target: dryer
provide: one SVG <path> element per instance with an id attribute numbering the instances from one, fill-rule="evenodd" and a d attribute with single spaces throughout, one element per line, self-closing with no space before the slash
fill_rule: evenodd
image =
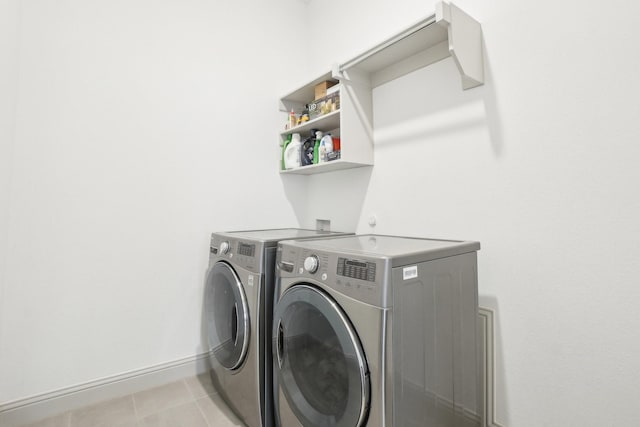
<path id="1" fill-rule="evenodd" d="M 481 246 L 477 242 L 410 238 L 378 235 L 365 235 L 316 240 L 281 242 L 276 257 L 277 295 L 273 320 L 274 407 L 278 424 L 284 427 L 336 427 L 383 426 L 448 427 L 457 426 L 480 427 L 483 416 L 478 358 L 477 252 Z"/>
<path id="2" fill-rule="evenodd" d="M 212 381 L 217 391 L 237 416 L 249 427 L 273 426 L 271 370 L 271 325 L 274 291 L 274 274 L 276 245 L 280 240 L 331 237 L 349 234 L 323 231 L 288 228 L 277 229 L 212 233 L 211 239 L 209 263 L 205 286 L 205 300 L 204 313 Z"/>

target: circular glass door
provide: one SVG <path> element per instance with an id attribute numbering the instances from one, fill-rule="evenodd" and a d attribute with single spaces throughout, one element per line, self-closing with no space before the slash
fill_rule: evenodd
<path id="1" fill-rule="evenodd" d="M 237 369 L 243 362 L 247 352 L 249 337 L 249 314 L 246 297 L 241 282 L 234 270 L 226 262 L 217 262 L 210 270 L 207 277 L 205 294 L 207 331 L 209 351 L 222 366 L 230 370 Z"/>
<path id="2" fill-rule="evenodd" d="M 274 360 L 279 383 L 292 410 L 305 427 L 333 426 L 338 427 L 356 427 L 364 424 L 368 412 L 370 390 L 368 369 L 360 342 L 349 320 L 337 304 L 325 293 L 309 285 L 301 284 L 292 287 L 284 293 L 277 305 L 274 317 L 273 338 Z"/>

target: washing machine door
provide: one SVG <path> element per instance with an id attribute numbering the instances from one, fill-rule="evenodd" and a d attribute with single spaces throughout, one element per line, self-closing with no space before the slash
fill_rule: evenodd
<path id="1" fill-rule="evenodd" d="M 206 315 L 208 342 L 210 352 L 223 367 L 229 370 L 235 370 L 241 366 L 247 353 L 250 332 L 249 313 L 246 296 L 241 282 L 233 268 L 225 262 L 220 261 L 214 264 L 208 273 L 206 285 Z"/>
<path id="2" fill-rule="evenodd" d="M 286 291 L 278 302 L 274 315 L 273 342 L 275 366 L 278 383 L 286 398 L 291 409 L 305 427 L 333 426 L 338 427 L 356 427 L 364 424 L 368 413 L 370 392 L 369 373 L 360 341 L 345 313 L 331 297 L 324 292 L 307 284 L 298 284 Z"/>

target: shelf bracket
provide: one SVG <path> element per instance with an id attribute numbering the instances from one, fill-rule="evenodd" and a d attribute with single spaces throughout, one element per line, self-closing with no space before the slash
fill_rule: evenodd
<path id="1" fill-rule="evenodd" d="M 333 78 L 340 81 L 340 80 L 344 79 L 344 76 L 341 70 L 341 68 L 339 64 L 338 63 L 334 63 L 333 65 L 332 63 L 332 71 L 331 69 L 332 78 Z"/>
<path id="2" fill-rule="evenodd" d="M 436 3 L 436 22 L 448 30 L 448 39 L 449 51 L 462 77 L 462 86 L 464 90 L 469 89 L 484 84 L 484 68 L 482 48 L 482 32 L 480 23 L 468 15 L 456 6 L 444 1 Z"/>

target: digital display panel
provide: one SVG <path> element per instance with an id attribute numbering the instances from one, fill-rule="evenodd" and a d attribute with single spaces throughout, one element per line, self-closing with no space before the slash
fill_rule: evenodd
<path id="1" fill-rule="evenodd" d="M 375 263 L 366 261 L 342 258 L 338 258 L 337 271 L 337 275 L 362 280 L 371 281 L 375 281 L 376 267 Z"/>
<path id="2" fill-rule="evenodd" d="M 254 257 L 255 253 L 255 245 L 253 244 L 248 244 L 241 242 L 238 243 L 237 254 L 245 256 Z"/>

